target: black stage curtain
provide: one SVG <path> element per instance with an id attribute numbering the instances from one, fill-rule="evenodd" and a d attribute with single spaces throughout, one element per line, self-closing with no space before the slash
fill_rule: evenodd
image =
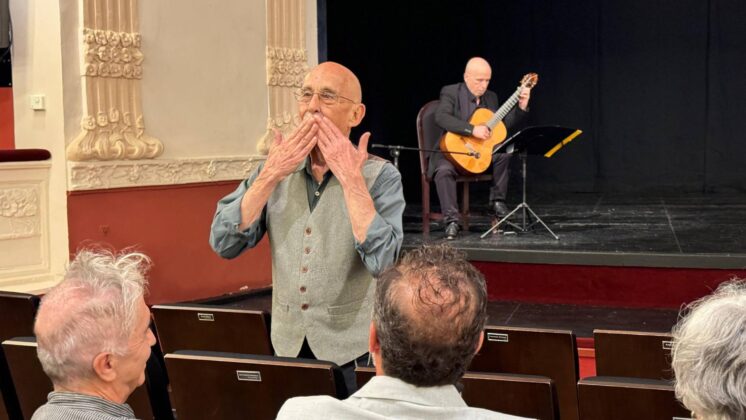
<path id="1" fill-rule="evenodd" d="M 746 191 L 746 135 L 746 82 L 743 77 L 746 60 L 746 5 L 743 0 L 577 0 L 573 1 L 521 0 L 498 1 L 490 0 L 435 0 L 426 2 L 321 0 L 319 19 L 326 29 L 322 54 L 351 68 L 360 77 L 368 113 L 354 137 L 368 129 L 374 134 L 370 142 L 416 146 L 415 117 L 421 105 L 437 97 L 441 86 L 462 80 L 464 64 L 470 56 L 484 56 L 493 66 L 491 87 L 503 100 L 513 93 L 522 75 L 535 70 L 541 79 L 531 99 L 531 124 L 559 124 L 582 129 L 585 133 L 552 159 L 532 158 L 529 162 L 529 189 L 547 191 L 682 191 Z M 420 202 L 418 154 L 403 152 L 400 163 L 408 202 Z"/>

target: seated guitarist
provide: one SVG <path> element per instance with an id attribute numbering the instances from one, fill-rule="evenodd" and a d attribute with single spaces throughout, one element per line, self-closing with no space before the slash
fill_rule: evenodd
<path id="1" fill-rule="evenodd" d="M 440 101 L 435 114 L 435 123 L 444 130 L 458 134 L 471 136 L 481 139 L 489 139 L 491 130 L 485 125 L 473 125 L 468 122 L 476 108 L 487 108 L 494 112 L 498 107 L 498 99 L 495 93 L 487 89 L 491 76 L 491 67 L 487 61 L 479 57 L 474 57 L 468 61 L 464 74 L 464 82 L 443 87 L 440 93 Z M 451 240 L 459 235 L 461 221 L 457 203 L 456 178 L 458 174 L 453 164 L 440 153 L 433 153 L 429 163 L 428 174 L 434 179 L 446 228 L 446 237 Z M 493 176 L 490 194 L 490 207 L 498 218 L 504 217 L 509 211 L 505 203 L 508 183 L 508 170 L 510 154 L 498 153 L 493 158 Z M 524 87 L 519 95 L 518 106 L 510 111 L 503 120 L 510 134 L 528 115 L 528 104 L 530 96 L 530 89 Z"/>

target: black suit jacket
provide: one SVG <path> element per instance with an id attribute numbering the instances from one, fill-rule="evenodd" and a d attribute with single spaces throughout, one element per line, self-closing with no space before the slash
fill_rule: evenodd
<path id="1" fill-rule="evenodd" d="M 427 147 L 433 149 L 439 149 L 439 141 L 445 131 L 453 132 L 462 135 L 471 135 L 474 127 L 468 122 L 471 116 L 468 112 L 468 103 L 470 94 L 464 82 L 445 86 L 440 91 L 440 100 L 435 112 L 435 122 L 442 130 L 439 136 L 429 139 L 434 142 Z M 518 121 L 523 119 L 527 112 L 520 110 L 516 105 L 506 116 L 503 121 L 509 131 Z M 498 107 L 498 97 L 493 91 L 487 90 L 481 98 L 482 107 L 486 107 L 494 112 Z M 428 166 L 428 177 L 432 177 L 440 161 L 446 158 L 442 153 L 431 153 Z"/>

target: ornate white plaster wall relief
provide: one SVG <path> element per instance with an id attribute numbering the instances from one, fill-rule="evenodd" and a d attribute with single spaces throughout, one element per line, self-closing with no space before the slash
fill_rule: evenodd
<path id="1" fill-rule="evenodd" d="M 48 190 L 51 161 L 40 162 L 7 162 L 0 164 L 0 290 L 9 290 L 22 291 L 37 290 L 49 284 L 55 277 L 50 268 L 50 256 L 49 201 Z"/>
<path id="2" fill-rule="evenodd" d="M 245 179 L 265 158 L 257 156 L 251 157 L 243 157 L 167 160 L 146 160 L 119 162 L 68 162 L 68 190 L 75 191 L 116 188 L 208 182 Z"/>
<path id="3" fill-rule="evenodd" d="M 81 132 L 67 147 L 67 158 L 74 161 L 140 159 L 147 159 L 159 156 L 163 150 L 162 142 L 145 134 L 144 118 L 142 113 L 140 80 L 143 74 L 142 67 L 141 35 L 138 31 L 138 0 L 81 0 L 83 15 L 82 42 L 81 48 L 83 87 L 83 115 L 81 121 Z"/>
<path id="4" fill-rule="evenodd" d="M 277 129 L 285 134 L 295 127 L 299 122 L 297 115 L 297 105 L 292 92 L 302 86 L 304 76 L 308 71 L 308 62 L 305 35 L 305 18 L 306 13 L 305 0 L 267 0 L 267 49 L 266 53 L 267 83 L 269 94 L 269 115 L 266 135 L 261 140 L 257 146 L 258 152 L 266 154 L 273 138 L 273 129 Z"/>
<path id="5" fill-rule="evenodd" d="M 40 235 L 39 204 L 39 192 L 37 188 L 31 187 L 14 187 L 10 188 L 0 188 L 0 240 L 7 240 L 31 237 Z"/>

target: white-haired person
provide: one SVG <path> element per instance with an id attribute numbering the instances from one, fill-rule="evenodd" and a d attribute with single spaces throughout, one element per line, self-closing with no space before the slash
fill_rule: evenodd
<path id="1" fill-rule="evenodd" d="M 686 314 L 673 329 L 674 342 L 672 364 L 675 375 L 675 388 L 677 397 L 691 411 L 694 418 L 710 420 L 727 420 L 746 419 L 746 281 L 735 279 L 720 285 L 714 293 L 695 302 L 687 307 Z"/>
<path id="2" fill-rule="evenodd" d="M 32 420 L 83 420 L 135 419 L 133 411 L 125 402 L 129 396 L 145 379 L 145 366 L 156 340 L 150 328 L 150 312 L 144 301 L 146 284 L 145 273 L 150 263 L 149 258 L 142 253 L 129 253 L 117 255 L 104 251 L 82 250 L 72 261 L 62 281 L 43 297 L 35 322 L 35 330 L 38 346 L 38 356 L 44 370 L 53 383 L 54 389 L 48 396 L 48 401 L 34 413 Z"/>

